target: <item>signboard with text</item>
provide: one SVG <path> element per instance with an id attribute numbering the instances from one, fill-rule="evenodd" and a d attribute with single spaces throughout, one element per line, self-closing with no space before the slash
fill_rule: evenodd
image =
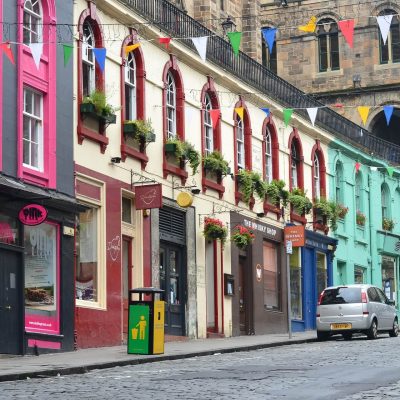
<path id="1" fill-rule="evenodd" d="M 47 210 L 43 206 L 36 204 L 30 204 L 23 207 L 19 212 L 18 218 L 22 224 L 32 226 L 39 225 L 45 221 L 47 217 Z"/>
<path id="2" fill-rule="evenodd" d="M 288 226 L 284 227 L 285 242 L 291 241 L 292 247 L 300 247 L 304 246 L 305 242 L 305 229 L 304 225 L 294 225 L 292 226 Z"/>

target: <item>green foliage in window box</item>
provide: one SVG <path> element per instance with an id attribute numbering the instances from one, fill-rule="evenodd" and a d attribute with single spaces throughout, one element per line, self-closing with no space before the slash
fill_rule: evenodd
<path id="1" fill-rule="evenodd" d="M 238 248 L 243 250 L 244 249 L 253 242 L 255 236 L 253 232 L 247 228 L 241 225 L 239 225 L 235 227 L 233 232 L 231 236 L 231 240 Z"/>
<path id="2" fill-rule="evenodd" d="M 291 204 L 296 213 L 297 213 L 301 214 L 299 215 L 308 214 L 312 208 L 312 203 L 303 190 L 299 188 L 295 188 L 289 193 L 288 200 L 290 204 Z"/>
<path id="3" fill-rule="evenodd" d="M 389 231 L 391 232 L 393 229 L 395 224 L 393 220 L 389 218 L 383 218 L 382 223 L 382 227 L 384 230 Z"/>
<path id="4" fill-rule="evenodd" d="M 283 180 L 273 180 L 268 184 L 266 186 L 266 195 L 269 202 L 274 205 L 278 207 L 279 207 L 281 202 L 283 206 L 286 206 L 288 200 L 289 192 L 286 190 L 284 188 L 286 184 Z"/>
<path id="5" fill-rule="evenodd" d="M 148 142 L 154 142 L 156 137 L 153 130 L 150 119 L 146 121 L 142 120 L 124 120 L 123 130 L 125 137 L 129 136 L 139 141 Z"/>
<path id="6" fill-rule="evenodd" d="M 321 198 L 316 200 L 313 205 L 313 207 L 317 214 L 325 216 L 330 227 L 334 232 L 337 228 L 337 220 L 340 214 L 343 210 L 340 205 L 333 201 L 329 201 L 325 198 Z"/>
<path id="7" fill-rule="evenodd" d="M 242 194 L 243 201 L 248 204 L 255 191 L 262 201 L 265 197 L 267 184 L 261 180 L 261 177 L 259 173 L 243 169 L 242 169 L 237 173 L 236 178 L 238 182 L 239 189 Z"/>
<path id="8" fill-rule="evenodd" d="M 111 105 L 107 103 L 105 92 L 97 90 L 93 92 L 88 96 L 84 97 L 80 106 L 81 113 L 87 113 L 91 114 L 95 113 L 98 117 L 103 118 L 106 122 L 111 123 L 116 123 L 116 117 L 115 113 L 117 109 Z"/>
<path id="9" fill-rule="evenodd" d="M 200 154 L 194 147 L 190 142 L 182 141 L 177 137 L 167 139 L 165 146 L 165 152 L 174 154 L 175 157 L 180 160 L 188 160 L 189 164 L 193 170 L 193 174 L 196 173 L 201 161 Z"/>
<path id="10" fill-rule="evenodd" d="M 226 240 L 228 232 L 222 221 L 218 219 L 212 218 L 205 218 L 204 223 L 203 235 L 204 235 L 206 239 L 211 240 L 220 240 L 222 245 L 223 246 Z"/>
<path id="11" fill-rule="evenodd" d="M 338 217 L 342 219 L 346 216 L 349 210 L 350 209 L 342 204 L 338 203 L 337 202 L 337 206 L 339 210 Z"/>
<path id="12" fill-rule="evenodd" d="M 356 224 L 360 226 L 364 226 L 366 221 L 366 216 L 361 211 L 357 210 L 356 213 Z"/>
<path id="13" fill-rule="evenodd" d="M 219 151 L 216 150 L 211 153 L 203 157 L 203 163 L 204 169 L 215 173 L 220 176 L 223 176 L 228 174 L 230 169 L 229 170 L 228 162 L 224 159 L 222 155 Z"/>

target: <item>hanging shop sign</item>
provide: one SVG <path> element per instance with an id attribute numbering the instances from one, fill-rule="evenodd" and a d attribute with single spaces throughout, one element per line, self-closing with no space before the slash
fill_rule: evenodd
<path id="1" fill-rule="evenodd" d="M 304 246 L 305 242 L 305 229 L 304 225 L 294 225 L 292 226 L 288 226 L 284 227 L 285 242 L 286 244 L 289 240 L 291 243 L 292 247 L 300 247 Z"/>
<path id="2" fill-rule="evenodd" d="M 180 193 L 179 193 L 176 200 L 178 205 L 183 208 L 186 208 L 191 206 L 193 202 L 193 196 L 190 194 L 186 192 L 182 192 Z"/>
<path id="3" fill-rule="evenodd" d="M 135 205 L 137 210 L 149 209 L 162 207 L 162 189 L 161 184 L 150 184 L 152 185 L 135 186 Z"/>
<path id="4" fill-rule="evenodd" d="M 46 209 L 42 206 L 37 204 L 30 204 L 23 207 L 19 212 L 18 218 L 22 224 L 32 226 L 39 225 L 45 221 L 48 213 Z"/>

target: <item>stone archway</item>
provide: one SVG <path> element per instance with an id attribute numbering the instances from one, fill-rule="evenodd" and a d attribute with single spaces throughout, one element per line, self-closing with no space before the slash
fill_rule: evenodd
<path id="1" fill-rule="evenodd" d="M 400 108 L 395 108 L 392 115 L 389 126 L 387 125 L 386 118 L 383 110 L 376 114 L 372 120 L 370 124 L 369 130 L 376 136 L 383 139 L 396 144 L 400 146 L 400 137 L 398 134 L 398 128 L 400 125 Z"/>

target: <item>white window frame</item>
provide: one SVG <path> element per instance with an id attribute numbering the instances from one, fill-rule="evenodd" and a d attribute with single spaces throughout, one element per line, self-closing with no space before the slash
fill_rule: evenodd
<path id="1" fill-rule="evenodd" d="M 298 188 L 298 167 L 297 162 L 298 164 L 297 157 L 297 149 L 295 144 L 294 141 L 291 145 L 291 152 L 290 156 L 291 168 L 291 183 L 292 189 L 297 188 Z"/>
<path id="2" fill-rule="evenodd" d="M 237 116 L 236 140 L 237 146 L 237 165 L 239 169 L 245 169 L 245 144 L 244 131 L 244 127 L 243 122 L 239 116 Z"/>
<path id="3" fill-rule="evenodd" d="M 22 139 L 23 143 L 23 153 L 22 157 L 24 166 L 38 171 L 43 171 L 43 147 L 44 143 L 43 136 L 43 94 L 28 87 L 24 87 L 23 94 L 23 135 Z M 32 110 L 30 113 L 26 108 L 28 96 L 31 96 Z M 39 113 L 35 115 L 35 105 L 36 101 L 39 101 Z M 29 150 L 28 160 L 25 159 L 25 146 L 28 146 Z M 36 157 L 37 161 L 36 165 L 31 162 L 34 157 L 35 147 L 36 149 Z M 27 138 L 25 134 L 27 126 L 26 125 L 28 122 Z"/>
<path id="4" fill-rule="evenodd" d="M 314 198 L 319 199 L 320 199 L 321 193 L 321 188 L 320 169 L 320 162 L 317 154 L 315 152 L 314 157 L 314 178 L 313 176 L 314 184 Z"/>
<path id="5" fill-rule="evenodd" d="M 89 95 L 94 91 L 96 87 L 95 80 L 95 62 L 93 50 L 96 46 L 95 37 L 92 27 L 87 19 L 83 24 L 83 29 L 82 52 L 82 66 L 83 82 L 84 76 L 84 70 L 86 66 L 89 72 L 87 77 L 88 81 L 86 86 L 82 81 L 83 88 L 82 88 L 84 96 Z M 85 93 L 85 85 L 88 89 L 88 93 Z M 88 32 L 85 31 L 86 27 Z"/>
<path id="6" fill-rule="evenodd" d="M 177 118 L 176 109 L 176 86 L 175 81 L 171 73 L 169 71 L 167 74 L 166 102 L 167 134 L 168 139 L 177 137 L 176 126 L 176 116 Z"/>
<path id="7" fill-rule="evenodd" d="M 136 64 L 135 57 L 131 51 L 126 59 L 125 72 L 125 106 L 126 114 L 125 116 L 127 120 L 133 120 L 137 119 L 137 96 L 136 73 Z"/>
<path id="8" fill-rule="evenodd" d="M 211 154 L 214 150 L 214 133 L 212 121 L 210 111 L 212 108 L 212 104 L 210 96 L 206 92 L 205 97 L 204 120 L 204 147 L 205 155 L 207 155 Z"/>
<path id="9" fill-rule="evenodd" d="M 342 165 L 339 161 L 336 165 L 335 176 L 335 194 L 336 202 L 339 203 L 343 203 L 343 176 L 343 169 Z"/>
<path id="10" fill-rule="evenodd" d="M 266 127 L 265 138 L 265 176 L 266 182 L 270 183 L 273 179 L 273 173 L 272 152 L 272 136 L 270 131 L 268 127 Z"/>
<path id="11" fill-rule="evenodd" d="M 25 0 L 23 10 L 23 38 L 24 44 L 39 43 L 42 39 L 42 29 L 43 21 L 42 14 L 43 16 L 40 0 Z M 25 42 L 25 35 L 27 32 L 29 35 L 29 39 Z M 37 9 L 35 12 L 35 7 Z"/>
<path id="12" fill-rule="evenodd" d="M 381 203 L 382 219 L 385 218 L 389 218 L 391 217 L 389 201 L 390 197 L 388 190 L 384 185 L 382 185 L 381 190 Z"/>
<path id="13" fill-rule="evenodd" d="M 361 172 L 357 172 L 356 174 L 355 181 L 355 202 L 356 210 L 363 212 L 362 195 L 362 181 Z"/>

